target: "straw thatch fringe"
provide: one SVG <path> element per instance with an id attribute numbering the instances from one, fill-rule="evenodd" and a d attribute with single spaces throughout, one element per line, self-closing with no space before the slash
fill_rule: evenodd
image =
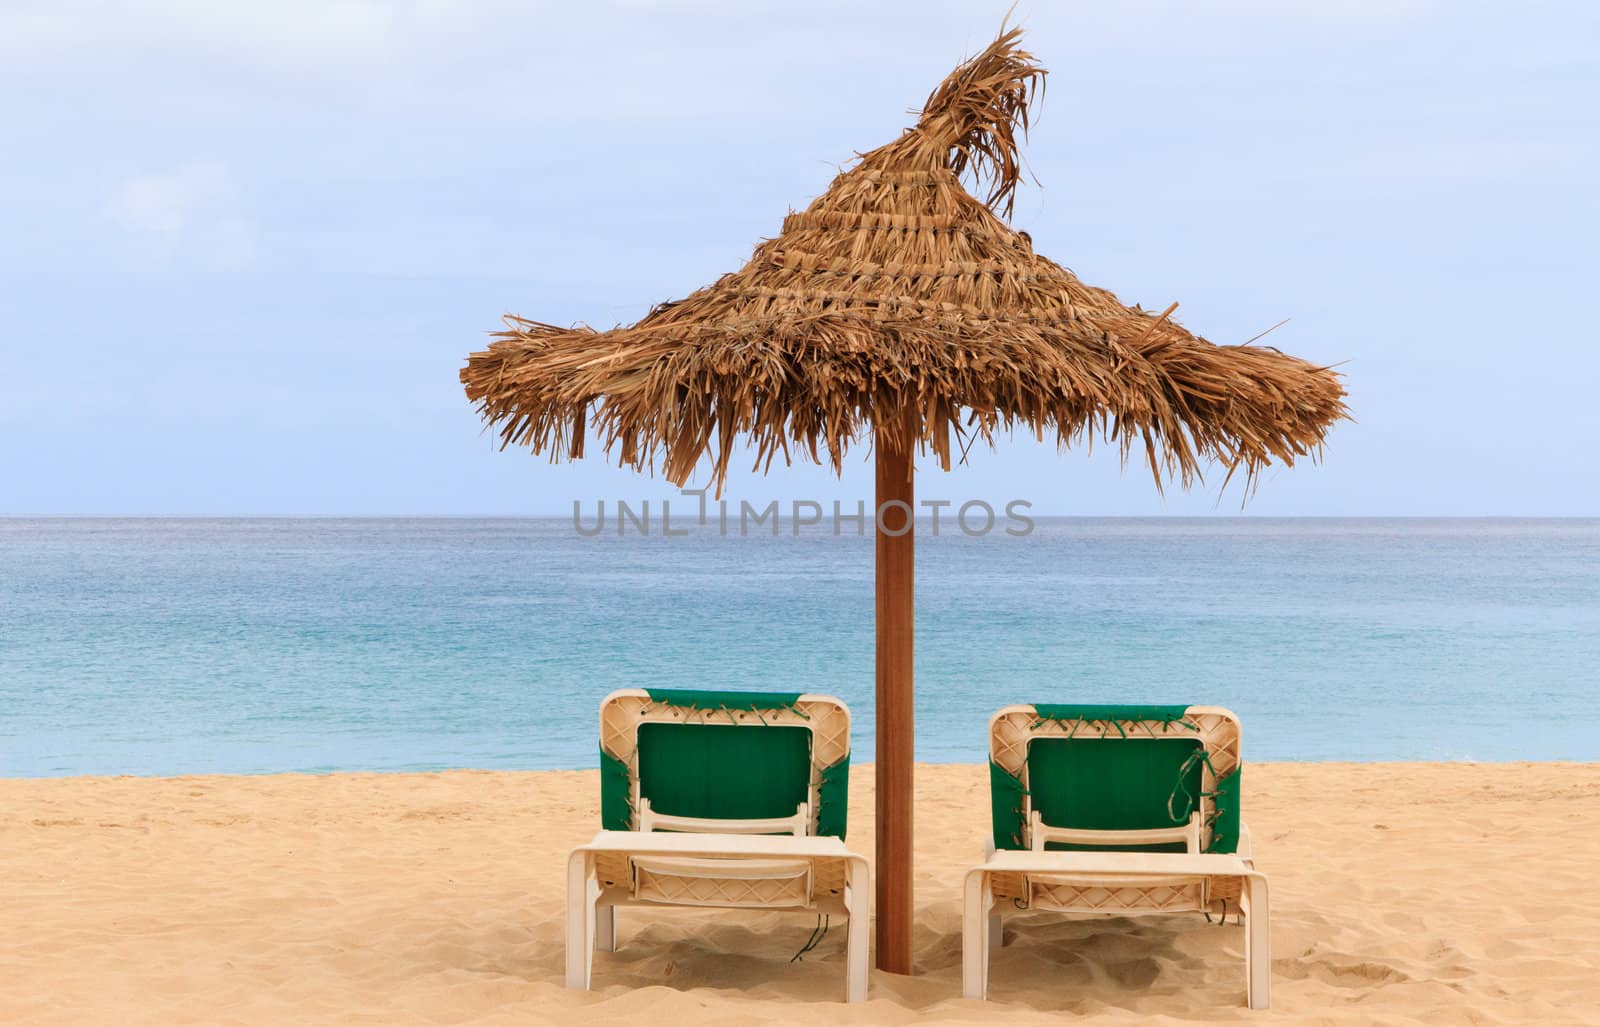
<path id="1" fill-rule="evenodd" d="M 1030 240 L 995 214 L 1009 205 L 1021 172 L 1015 137 L 1043 73 L 1009 30 L 933 92 L 915 129 L 864 156 L 803 212 L 789 214 L 778 237 L 759 244 L 747 266 L 678 302 L 660 305 L 636 324 L 606 332 L 558 327 L 511 316 L 488 350 L 472 354 L 460 378 L 505 445 L 527 445 L 554 458 L 582 456 L 589 421 L 608 453 L 641 470 L 661 464 L 667 479 L 682 485 L 709 453 L 713 482 L 720 490 L 739 435 L 753 443 L 759 470 L 791 457 L 790 444 L 839 471 L 849 448 L 876 424 L 901 424 L 912 411 L 916 438 L 948 470 L 953 447 L 1021 426 L 1064 447 L 1098 434 L 1119 446 L 1125 458 L 1140 443 L 1159 486 L 1165 477 L 1191 484 L 1207 459 L 1253 476 L 1268 463 L 1317 454 L 1329 426 L 1346 414 L 1338 375 L 1267 347 L 1214 345 L 1184 330 L 1169 316 L 1130 308 L 1033 251 Z M 987 204 L 967 194 L 957 177 L 966 170 L 990 184 Z"/>

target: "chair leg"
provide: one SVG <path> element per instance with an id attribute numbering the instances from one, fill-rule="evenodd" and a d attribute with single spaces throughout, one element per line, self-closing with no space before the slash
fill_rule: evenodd
<path id="1" fill-rule="evenodd" d="M 868 946 L 869 924 L 868 906 L 872 892 L 868 869 L 864 860 L 851 860 L 846 900 L 848 918 L 847 937 L 847 1002 L 866 1002 L 868 985 Z"/>
<path id="2" fill-rule="evenodd" d="M 569 856 L 566 922 L 566 984 L 569 989 L 588 990 L 590 986 L 595 940 L 596 901 L 600 889 L 594 874 L 592 853 L 577 851 Z"/>
<path id="3" fill-rule="evenodd" d="M 1262 875 L 1254 874 L 1244 879 L 1243 899 L 1246 933 L 1247 1005 L 1252 1009 L 1270 1009 L 1271 970 L 1270 915 L 1267 879 Z"/>
<path id="4" fill-rule="evenodd" d="M 996 909 L 992 909 L 988 916 L 988 946 L 991 954 L 1003 947 L 1003 921 L 1002 914 Z"/>
<path id="5" fill-rule="evenodd" d="M 987 875 L 981 869 L 968 872 L 964 888 L 962 949 L 963 965 L 963 995 L 967 998 L 985 1000 L 990 952 L 990 909 L 993 901 Z"/>
<path id="6" fill-rule="evenodd" d="M 614 904 L 600 907 L 597 911 L 597 923 L 595 936 L 597 950 L 609 953 L 615 952 L 617 947 L 617 908 Z"/>

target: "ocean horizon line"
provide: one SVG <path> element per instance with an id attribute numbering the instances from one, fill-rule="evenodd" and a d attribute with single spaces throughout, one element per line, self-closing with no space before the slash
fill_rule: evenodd
<path id="1" fill-rule="evenodd" d="M 62 514 L 0 513 L 0 521 L 341 521 L 363 522 L 384 521 L 571 521 L 571 512 L 514 514 L 394 513 L 217 514 L 203 513 L 167 514 Z M 1554 521 L 1571 522 L 1600 521 L 1600 513 L 1588 514 L 1356 514 L 1334 515 L 1272 514 L 1119 514 L 1029 513 L 1033 519 L 1043 521 L 1122 521 L 1155 522 L 1255 521 L 1332 522 L 1372 521 L 1440 522 L 1454 521 L 1471 522 L 1501 521 L 1506 522 Z M 917 515 L 916 523 L 932 522 L 932 515 Z"/>

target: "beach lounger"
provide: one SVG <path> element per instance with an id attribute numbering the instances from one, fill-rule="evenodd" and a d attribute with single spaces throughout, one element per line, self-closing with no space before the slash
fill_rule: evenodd
<path id="1" fill-rule="evenodd" d="M 837 699 L 822 695 L 627 689 L 607 695 L 600 708 L 602 832 L 570 855 L 568 870 L 566 977 L 568 988 L 589 988 L 595 949 L 615 951 L 617 906 L 713 907 L 806 912 L 847 917 L 846 990 L 849 1002 L 865 1001 L 868 969 L 868 913 L 871 891 L 867 860 L 845 848 L 850 728 L 848 709 Z"/>
<path id="2" fill-rule="evenodd" d="M 965 876 L 963 935 L 963 985 L 966 998 L 986 998 L 991 950 L 1001 945 L 1001 912 L 1014 910 L 1123 915 L 1190 912 L 1243 915 L 1248 1007 L 1268 1008 L 1270 1000 L 1269 908 L 1266 877 L 1253 868 L 1247 831 L 1240 818 L 1240 727 L 1234 713 L 1218 707 L 1018 705 L 1001 709 L 990 721 L 992 840 L 987 860 Z"/>

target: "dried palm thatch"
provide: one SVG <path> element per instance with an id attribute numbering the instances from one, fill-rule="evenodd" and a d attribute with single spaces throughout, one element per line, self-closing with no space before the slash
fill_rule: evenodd
<path id="1" fill-rule="evenodd" d="M 1213 345 L 1161 315 L 1130 307 L 1033 251 L 1030 238 L 1006 224 L 1021 171 L 1017 142 L 1045 74 L 1011 29 L 954 71 L 930 96 L 916 125 L 887 145 L 866 153 L 803 212 L 788 214 L 778 237 L 759 243 L 747 265 L 680 301 L 661 304 L 634 325 L 603 332 L 550 325 L 510 316 L 487 350 L 471 354 L 460 380 L 505 444 L 580 458 L 591 417 L 608 453 L 641 470 L 661 464 L 666 478 L 682 485 L 709 453 L 714 484 L 721 488 L 738 436 L 749 437 L 762 470 L 794 447 L 838 471 L 850 445 L 875 425 L 901 425 L 879 442 L 900 449 L 908 433 L 949 470 L 953 448 L 1021 424 L 1042 439 L 1053 432 L 1061 446 L 1098 435 L 1120 446 L 1124 458 L 1141 441 L 1159 488 L 1164 476 L 1190 484 L 1208 459 L 1253 477 L 1267 462 L 1317 454 L 1329 426 L 1346 415 L 1337 374 L 1267 347 Z M 962 187 L 963 173 L 988 194 L 982 203 Z"/>

